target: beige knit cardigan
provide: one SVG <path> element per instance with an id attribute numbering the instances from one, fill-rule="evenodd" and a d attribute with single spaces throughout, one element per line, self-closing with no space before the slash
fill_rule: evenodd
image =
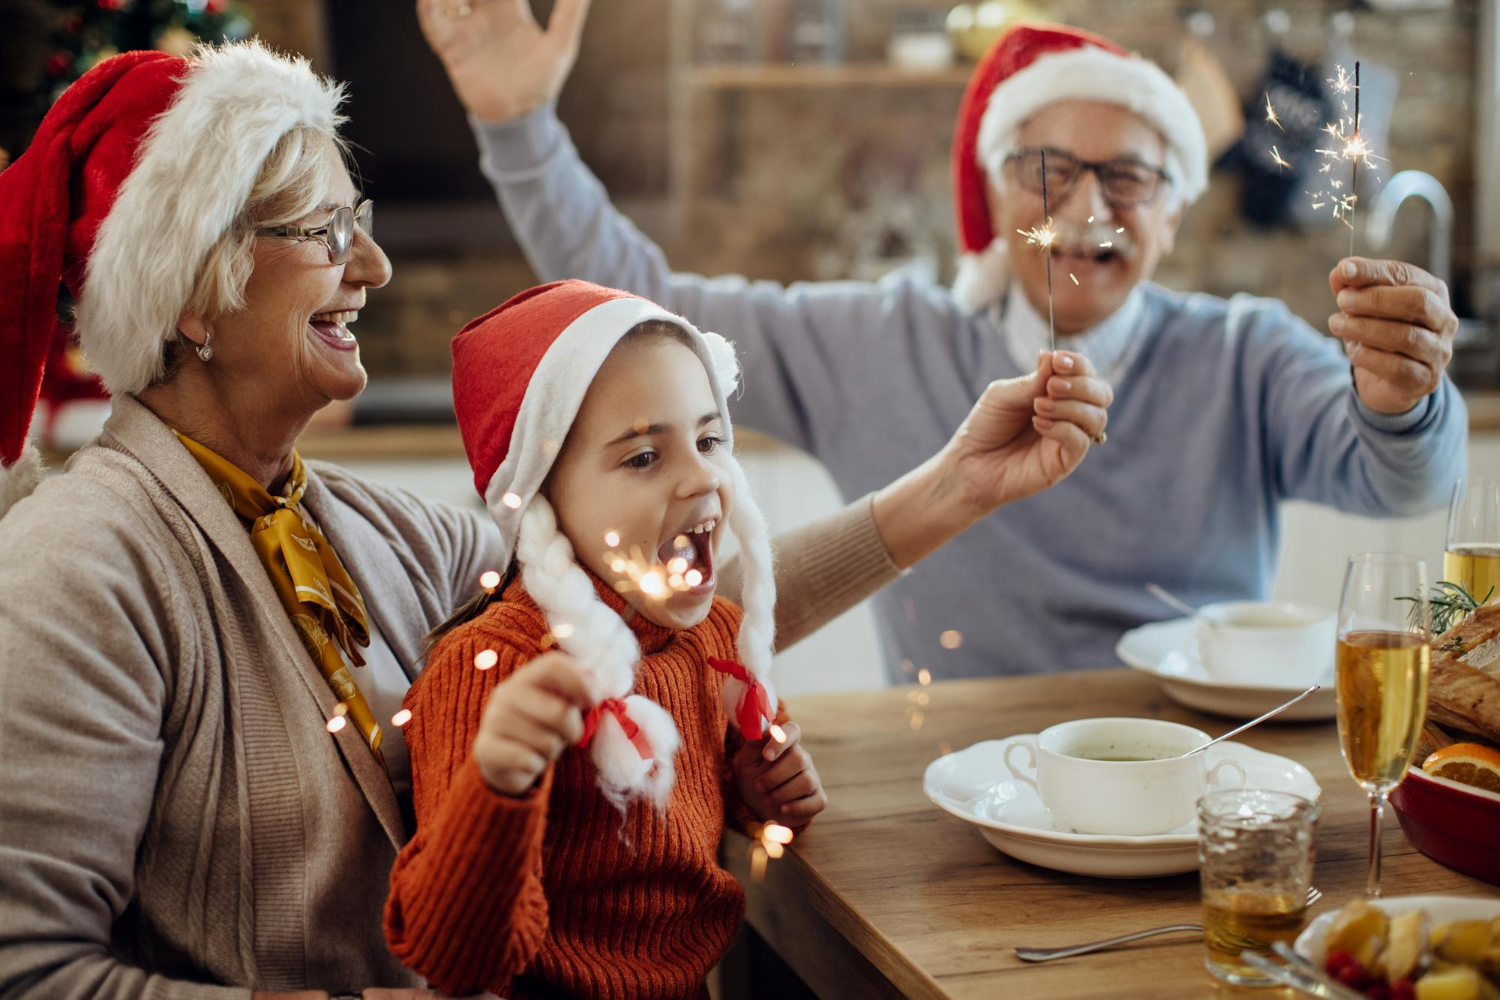
<path id="1" fill-rule="evenodd" d="M 384 948 L 380 922 L 390 866 L 409 833 L 393 788 L 352 727 L 326 732 L 336 700 L 300 643 L 234 513 L 167 427 L 140 402 L 124 395 L 100 437 L 0 521 L 0 997 L 190 1000 L 247 997 L 249 989 L 350 991 L 418 982 Z M 481 572 L 495 566 L 499 534 L 484 515 L 372 484 L 334 466 L 310 462 L 306 503 L 363 593 L 371 616 L 410 676 L 420 668 L 420 638 L 472 591 Z M 780 543 L 778 624 L 784 644 L 799 638 L 893 578 L 897 572 L 875 532 L 868 499 Z"/>

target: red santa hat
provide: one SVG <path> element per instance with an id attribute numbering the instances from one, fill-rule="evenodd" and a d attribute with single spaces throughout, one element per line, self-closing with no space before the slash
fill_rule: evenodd
<path id="1" fill-rule="evenodd" d="M 77 303 L 76 328 L 85 356 L 112 394 L 143 390 L 162 373 L 164 352 L 206 257 L 244 209 L 265 160 L 280 139 L 295 126 L 309 125 L 334 135 L 343 89 L 313 74 L 305 60 L 282 57 L 253 41 L 204 48 L 188 59 L 152 51 L 128 52 L 100 62 L 66 90 L 48 112 L 27 151 L 0 174 L 0 373 L 0 417 L 0 514 L 31 490 L 39 473 L 39 460 L 26 441 L 53 333 L 59 286 L 65 282 Z"/>
<path id="2" fill-rule="evenodd" d="M 733 346 L 717 334 L 701 332 L 685 320 L 640 297 L 575 279 L 531 288 L 467 325 L 452 341 L 454 408 L 478 489 L 520 568 L 523 585 L 545 614 L 560 647 L 593 670 L 601 706 L 590 719 L 591 753 L 600 775 L 600 787 L 617 805 L 641 795 L 663 806 L 672 788 L 678 736 L 671 716 L 644 696 L 632 694 L 641 649 L 624 621 L 601 601 L 540 491 L 595 376 L 612 350 L 631 329 L 646 321 L 663 321 L 681 329 L 706 369 L 723 422 L 736 496 L 728 521 L 741 547 L 743 612 L 736 644 L 745 679 L 730 678 L 722 687 L 726 714 L 750 738 L 757 738 L 776 702 L 770 674 L 774 627 L 774 587 L 768 531 L 732 452 L 733 442 L 727 399 L 737 385 L 738 367 Z"/>
<path id="3" fill-rule="evenodd" d="M 1161 134 L 1166 144 L 1166 169 L 1177 197 L 1190 204 L 1207 186 L 1207 146 L 1202 126 L 1187 96 L 1160 67 L 1098 35 L 1062 25 L 1017 24 L 996 39 L 971 76 L 959 110 L 952 155 L 960 260 L 952 292 L 963 309 L 977 312 L 1002 298 L 1009 279 L 1004 237 L 995 231 L 987 197 L 989 179 L 997 178 L 1020 127 L 1043 107 L 1059 101 L 1080 100 L 1118 104 L 1135 113 Z"/>

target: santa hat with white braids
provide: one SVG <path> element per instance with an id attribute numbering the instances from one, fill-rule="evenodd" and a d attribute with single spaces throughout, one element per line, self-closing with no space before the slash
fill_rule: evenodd
<path id="1" fill-rule="evenodd" d="M 723 423 L 737 495 L 728 521 L 741 546 L 744 612 L 737 639 L 738 663 L 704 664 L 732 675 L 723 687 L 726 713 L 749 738 L 759 738 L 776 705 L 770 675 L 774 622 L 774 588 L 768 531 L 732 452 L 733 439 L 726 399 L 737 386 L 738 368 L 732 344 L 641 298 L 576 279 L 531 288 L 467 325 L 452 341 L 455 410 L 478 490 L 511 549 L 526 590 L 545 615 L 560 648 L 593 670 L 599 704 L 586 719 L 586 738 L 603 792 L 618 805 L 640 796 L 664 807 L 674 782 L 673 757 L 680 743 L 672 716 L 649 699 L 632 693 L 641 650 L 626 622 L 601 601 L 540 490 L 599 369 L 621 338 L 643 322 L 662 321 L 681 329 L 706 369 Z"/>
<path id="2" fill-rule="evenodd" d="M 1189 204 L 1207 188 L 1207 146 L 1202 125 L 1185 92 L 1158 66 L 1099 35 L 1062 25 L 1019 23 L 1002 34 L 975 67 L 961 104 L 951 154 L 961 258 L 952 291 L 961 308 L 974 313 L 1002 299 L 1009 279 L 1005 234 L 996 233 L 987 195 L 988 184 L 999 176 L 1006 156 L 1014 150 L 1016 133 L 1026 121 L 1048 104 L 1074 99 L 1121 105 L 1142 118 L 1163 137 L 1166 147 L 1166 168 L 1175 197 Z"/>
<path id="3" fill-rule="evenodd" d="M 84 354 L 111 394 L 139 392 L 163 372 L 165 351 L 208 253 L 238 222 L 267 159 L 279 141 L 296 127 L 308 126 L 333 138 L 341 121 L 342 88 L 315 75 L 305 59 L 280 56 L 254 41 L 202 48 L 189 59 L 154 51 L 131 51 L 101 61 L 70 86 L 49 110 L 26 152 L 0 174 L 0 487 L 0 514 L 29 493 L 39 475 L 40 462 L 27 437 L 54 332 L 59 288 L 65 282 L 77 302 L 76 329 Z"/>

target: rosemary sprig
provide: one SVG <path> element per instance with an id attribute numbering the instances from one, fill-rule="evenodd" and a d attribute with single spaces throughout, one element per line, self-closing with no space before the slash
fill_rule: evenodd
<path id="1" fill-rule="evenodd" d="M 1463 621 L 1473 612 L 1488 602 L 1495 593 L 1495 587 L 1491 587 L 1482 600 L 1477 600 L 1463 584 L 1447 581 L 1439 581 L 1431 587 L 1429 598 L 1431 633 L 1435 636 L 1445 633 Z M 1413 604 L 1407 620 L 1414 627 L 1420 625 L 1421 596 L 1396 598 Z M 1439 647 L 1462 653 L 1461 644 L 1455 639 L 1448 646 Z"/>

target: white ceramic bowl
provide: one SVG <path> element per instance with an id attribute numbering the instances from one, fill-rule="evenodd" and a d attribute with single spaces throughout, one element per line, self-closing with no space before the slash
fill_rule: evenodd
<path id="1" fill-rule="evenodd" d="M 1209 675 L 1224 683 L 1303 688 L 1325 676 L 1335 653 L 1336 613 L 1310 605 L 1274 602 L 1238 601 L 1208 605 L 1199 609 L 1200 616 L 1218 624 L 1197 624 L 1198 653 Z"/>
<path id="2" fill-rule="evenodd" d="M 1401 896 L 1372 899 L 1370 903 L 1391 916 L 1417 909 L 1425 910 L 1433 924 L 1458 920 L 1481 919 L 1490 920 L 1500 916 L 1500 899 L 1441 896 Z M 1335 908 L 1321 914 L 1306 927 L 1296 940 L 1294 946 L 1297 953 L 1310 960 L 1321 969 L 1326 958 L 1326 951 L 1323 944 L 1326 933 L 1339 909 Z"/>

